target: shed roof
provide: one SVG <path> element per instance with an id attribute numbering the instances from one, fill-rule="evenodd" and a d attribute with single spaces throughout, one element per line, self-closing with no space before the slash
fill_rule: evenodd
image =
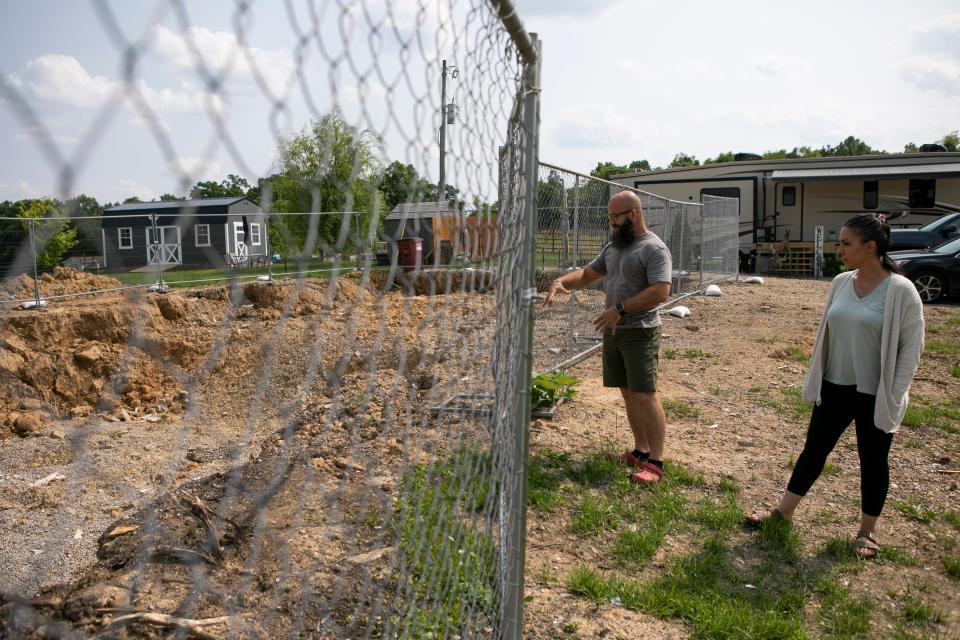
<path id="1" fill-rule="evenodd" d="M 418 219 L 429 218 L 440 215 L 447 216 L 460 216 L 464 215 L 462 211 L 448 203 L 432 202 L 405 202 L 397 205 L 385 218 L 385 220 Z"/>
<path id="2" fill-rule="evenodd" d="M 217 206 L 219 207 L 226 206 L 248 199 L 244 197 L 223 197 L 221 198 L 212 198 L 194 199 L 178 201 L 161 201 L 130 203 L 108 208 L 106 211 L 127 211 L 148 210 L 182 208 L 199 208 Z"/>

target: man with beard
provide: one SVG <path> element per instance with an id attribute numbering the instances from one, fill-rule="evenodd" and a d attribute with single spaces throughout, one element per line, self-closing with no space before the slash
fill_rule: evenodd
<path id="1" fill-rule="evenodd" d="M 552 282 L 545 297 L 545 303 L 550 306 L 557 294 L 586 287 L 606 276 L 606 310 L 593 320 L 595 329 L 603 335 L 603 386 L 619 388 L 625 404 L 628 421 L 633 434 L 634 448 L 610 457 L 633 469 L 630 480 L 643 484 L 658 482 L 663 474 L 663 453 L 666 425 L 665 415 L 656 388 L 661 323 L 657 307 L 669 298 L 672 268 L 670 252 L 662 240 L 646 228 L 640 198 L 632 191 L 622 191 L 611 198 L 607 206 L 612 233 L 611 240 L 591 263 Z"/>

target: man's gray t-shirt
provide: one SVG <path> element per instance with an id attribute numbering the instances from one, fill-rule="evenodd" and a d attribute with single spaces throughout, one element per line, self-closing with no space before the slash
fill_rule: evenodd
<path id="1" fill-rule="evenodd" d="M 619 249 L 609 242 L 588 266 L 606 277 L 606 309 L 631 297 L 654 283 L 663 282 L 671 283 L 672 268 L 670 251 L 662 240 L 651 231 L 647 231 L 624 249 Z M 662 325 L 658 311 L 651 310 L 646 312 L 635 314 L 629 314 L 618 323 L 617 328 L 656 327 Z"/>

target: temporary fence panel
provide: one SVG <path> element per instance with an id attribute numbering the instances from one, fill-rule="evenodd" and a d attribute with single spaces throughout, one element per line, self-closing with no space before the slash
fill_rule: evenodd
<path id="1" fill-rule="evenodd" d="M 536 249 L 536 280 L 539 289 L 545 290 L 551 281 L 569 271 L 589 264 L 611 239 L 611 229 L 608 217 L 607 204 L 613 195 L 624 190 L 631 190 L 640 197 L 646 227 L 661 238 L 670 250 L 672 259 L 671 300 L 700 291 L 705 285 L 737 276 L 737 240 L 738 208 L 736 199 L 705 197 L 704 203 L 676 202 L 620 184 L 581 174 L 542 162 L 539 166 L 537 190 L 538 206 Z M 536 370 L 547 371 L 571 363 L 598 344 L 600 337 L 593 329 L 592 320 L 605 309 L 604 280 L 596 285 L 560 298 L 552 308 L 540 307 L 537 314 Z"/>
<path id="2" fill-rule="evenodd" d="M 239 2 L 217 31 L 191 21 L 192 8 L 173 0 L 146 25 L 108 4 L 94 4 L 103 37 L 117 46 L 118 78 L 82 127 L 83 154 L 58 149 L 57 122 L 45 120 L 44 96 L 23 83 L 0 83 L 4 103 L 50 161 L 51 198 L 0 217 L 0 344 L 6 390 L 0 394 L 0 428 L 53 439 L 14 439 L 0 458 L 0 495 L 16 508 L 0 511 L 0 635 L 60 637 L 167 634 L 254 637 L 420 638 L 518 638 L 522 635 L 527 431 L 529 425 L 539 89 L 539 42 L 524 30 L 511 2 L 469 0 L 433 6 L 397 2 L 263 5 Z M 249 177 L 254 189 L 225 194 L 243 201 L 211 214 L 204 203 L 133 203 L 108 210 L 79 198 L 117 113 L 137 120 L 152 138 L 150 151 L 172 168 L 168 182 L 202 194 L 212 183 L 184 168 L 177 156 L 198 153 Z M 396 206 L 438 198 L 438 181 L 459 213 L 431 224 L 443 258 L 406 265 L 383 219 Z M 158 105 L 156 90 L 169 76 L 198 89 L 196 105 L 206 105 L 206 128 L 183 135 Z M 272 51 L 258 47 L 256 26 L 282 11 L 288 44 Z M 26 442 L 47 444 L 58 452 L 23 465 L 10 457 Z M 251 138 L 273 142 L 277 154 L 267 168 Z M 165 52 L 171 67 L 151 76 L 147 58 Z M 257 106 L 259 117 L 230 118 L 239 104 Z M 73 252 L 75 268 L 64 269 L 60 260 Z M 436 149 L 441 125 L 447 149 Z"/>

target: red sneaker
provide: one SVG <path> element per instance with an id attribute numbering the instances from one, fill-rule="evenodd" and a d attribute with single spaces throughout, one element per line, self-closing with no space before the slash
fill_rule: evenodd
<path id="1" fill-rule="evenodd" d="M 612 453 L 607 453 L 606 458 L 624 465 L 635 468 L 641 468 L 645 463 L 645 461 L 634 456 L 631 451 L 627 450 L 620 454 Z"/>
<path id="2" fill-rule="evenodd" d="M 630 475 L 630 481 L 640 484 L 650 484 L 658 482 L 663 475 L 664 471 L 654 464 L 647 462 L 640 469 L 640 470 Z"/>

